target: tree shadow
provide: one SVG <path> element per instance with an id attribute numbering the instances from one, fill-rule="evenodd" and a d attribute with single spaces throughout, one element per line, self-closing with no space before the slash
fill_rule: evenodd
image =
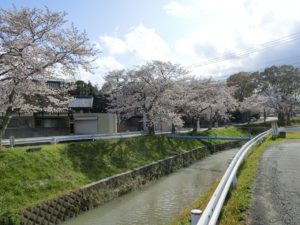
<path id="1" fill-rule="evenodd" d="M 131 138 L 123 139 L 105 140 L 82 142 L 67 143 L 62 151 L 66 158 L 67 157 L 71 160 L 73 168 L 78 171 L 86 175 L 90 180 L 96 180 L 116 174 L 145 164 L 160 159 L 169 154 L 166 144 L 166 138 L 150 135 L 150 136 Z"/>
<path id="2" fill-rule="evenodd" d="M 91 142 L 80 142 L 70 143 L 66 144 L 66 146 L 63 150 L 63 154 L 71 160 L 74 169 L 81 172 L 87 176 L 90 180 L 97 180 L 109 176 L 115 172 L 116 172 L 116 168 L 113 167 L 110 162 L 111 154 L 120 148 L 121 144 L 117 140 L 116 142 L 96 141 Z"/>
<path id="3" fill-rule="evenodd" d="M 91 180 L 97 180 L 122 172 L 144 165 L 148 163 L 181 153 L 181 152 L 191 150 L 199 147 L 208 145 L 210 143 L 200 140 L 171 140 L 165 135 L 149 135 L 147 136 L 122 139 L 106 140 L 66 143 L 64 148 L 62 150 L 62 154 L 70 160 L 74 169 L 81 172 Z"/>

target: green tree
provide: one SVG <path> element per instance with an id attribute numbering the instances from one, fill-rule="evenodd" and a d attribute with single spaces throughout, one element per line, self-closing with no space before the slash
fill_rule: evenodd
<path id="1" fill-rule="evenodd" d="M 93 103 L 93 107 L 91 111 L 95 113 L 104 113 L 106 112 L 106 108 L 108 104 L 108 100 L 106 95 L 96 86 L 98 85 L 94 85 L 90 82 L 87 83 L 81 80 L 77 80 L 75 84 L 75 89 L 70 92 L 71 95 L 75 97 L 84 96 L 92 96 L 94 99 Z"/>
<path id="2" fill-rule="evenodd" d="M 241 102 L 247 97 L 251 96 L 256 87 L 256 83 L 254 78 L 254 74 L 253 74 L 246 72 L 239 72 L 239 73 L 231 75 L 227 80 L 227 86 L 231 87 L 235 87 L 234 97 L 239 101 Z"/>
<path id="3" fill-rule="evenodd" d="M 234 98 L 238 100 L 241 103 L 247 98 L 251 96 L 253 93 L 257 86 L 255 76 L 256 78 L 256 73 L 244 72 L 240 72 L 230 76 L 227 80 L 227 86 L 232 87 L 235 89 L 233 94 Z M 236 121 L 242 122 L 246 119 L 249 123 L 250 121 L 250 117 L 251 111 L 243 109 L 238 109 L 238 110 L 230 112 L 231 116 L 232 119 Z"/>

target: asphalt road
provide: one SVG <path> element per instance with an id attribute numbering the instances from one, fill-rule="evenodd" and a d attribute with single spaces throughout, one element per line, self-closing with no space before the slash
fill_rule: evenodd
<path id="1" fill-rule="evenodd" d="M 250 213 L 251 225 L 299 225 L 300 223 L 300 141 L 286 141 L 285 143 L 270 146 L 264 153 L 260 163 L 255 183 L 254 185 L 253 198 L 254 199 Z"/>

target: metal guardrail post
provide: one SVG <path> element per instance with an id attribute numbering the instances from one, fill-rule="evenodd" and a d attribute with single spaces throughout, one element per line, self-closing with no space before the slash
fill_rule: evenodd
<path id="1" fill-rule="evenodd" d="M 10 139 L 10 147 L 13 148 L 15 144 L 15 137 L 14 136 L 10 136 L 9 141 Z"/>
<path id="2" fill-rule="evenodd" d="M 198 222 L 202 214 L 202 211 L 199 209 L 194 209 L 192 210 L 191 211 L 191 221 L 192 225 L 197 225 Z"/>
<path id="3" fill-rule="evenodd" d="M 236 174 L 235 174 L 232 181 L 232 187 L 235 188 L 237 187 L 238 181 Z"/>
<path id="4" fill-rule="evenodd" d="M 248 154 L 245 154 L 244 159 L 244 161 L 246 161 L 248 157 Z"/>

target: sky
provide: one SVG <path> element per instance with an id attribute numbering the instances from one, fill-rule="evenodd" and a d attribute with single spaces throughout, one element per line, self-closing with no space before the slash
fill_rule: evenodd
<path id="1" fill-rule="evenodd" d="M 31 7 L 42 8 L 46 6 L 52 11 L 63 11 L 67 13 L 66 19 L 70 25 L 72 23 L 81 30 L 86 32 L 91 42 L 95 44 L 101 51 L 94 63 L 96 68 L 92 74 L 82 70 L 78 71 L 78 78 L 101 86 L 104 82 L 103 78 L 109 71 L 117 69 L 131 69 L 152 60 L 170 61 L 185 66 L 191 74 L 200 77 L 211 77 L 217 79 L 225 79 L 232 74 L 242 71 L 257 71 L 273 65 L 289 64 L 300 67 L 300 0 L 294 0 L 156 0 L 38 0 L 0 0 L 0 8 L 10 9 L 13 5 L 17 7 Z"/>

